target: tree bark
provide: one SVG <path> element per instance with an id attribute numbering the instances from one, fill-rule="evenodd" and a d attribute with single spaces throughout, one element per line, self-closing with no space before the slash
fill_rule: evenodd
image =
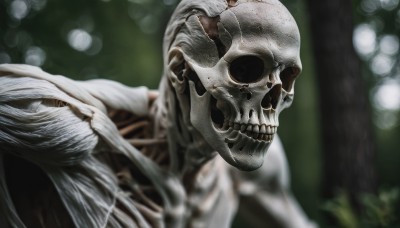
<path id="1" fill-rule="evenodd" d="M 351 201 L 358 212 L 361 206 L 358 200 L 360 194 L 374 192 L 376 187 L 375 162 L 375 149 L 372 131 L 368 101 L 361 74 L 360 62 L 354 50 L 352 42 L 353 27 L 352 12 L 352 2 L 348 0 L 308 0 L 313 49 L 318 84 L 323 146 L 323 193 L 326 198 L 332 198 L 338 189 L 345 190 L 350 196 Z"/>

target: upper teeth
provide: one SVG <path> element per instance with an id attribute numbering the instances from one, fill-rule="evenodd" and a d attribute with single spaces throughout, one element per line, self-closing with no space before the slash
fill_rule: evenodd
<path id="1" fill-rule="evenodd" d="M 223 127 L 224 129 L 233 128 L 233 129 L 241 132 L 252 138 L 261 140 L 265 140 L 269 141 L 272 137 L 272 135 L 276 133 L 277 129 L 277 126 L 268 125 L 264 124 L 260 125 L 255 125 L 251 124 L 228 122 L 230 123 L 225 123 Z"/>
<path id="2" fill-rule="evenodd" d="M 241 132 L 248 131 L 253 133 L 270 134 L 275 134 L 277 129 L 277 126 L 267 125 L 266 124 L 258 125 L 251 124 L 239 123 L 230 122 L 229 124 L 224 124 L 224 127 L 222 128 L 228 128 L 228 126 L 232 128 L 232 127 L 236 130 L 240 130 Z"/>

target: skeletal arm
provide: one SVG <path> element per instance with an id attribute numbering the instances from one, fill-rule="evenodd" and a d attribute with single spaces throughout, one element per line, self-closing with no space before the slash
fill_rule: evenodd
<path id="1" fill-rule="evenodd" d="M 238 173 L 239 181 L 240 203 L 238 212 L 239 216 L 247 221 L 254 227 L 308 228 L 318 227 L 313 222 L 308 219 L 294 197 L 291 193 L 289 183 L 290 182 L 288 166 L 282 145 L 278 137 L 276 137 L 273 142 L 266 156 L 265 161 L 262 167 L 255 171 L 247 173 L 242 172 Z"/>

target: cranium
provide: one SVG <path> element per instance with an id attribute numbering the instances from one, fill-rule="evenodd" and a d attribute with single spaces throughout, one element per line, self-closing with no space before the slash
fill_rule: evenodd
<path id="1" fill-rule="evenodd" d="M 181 26 L 176 26 L 178 31 L 168 47 L 167 74 L 180 103 L 181 109 L 191 125 L 197 130 L 207 143 L 223 157 L 230 164 L 242 170 L 255 170 L 263 164 L 265 154 L 279 126 L 278 117 L 281 111 L 291 105 L 294 94 L 294 83 L 301 70 L 301 63 L 299 54 L 300 46 L 300 37 L 296 22 L 284 6 L 278 0 L 253 0 L 231 1 L 217 0 L 215 1 L 204 1 L 204 4 L 211 4 L 215 8 L 223 3 L 227 6 L 220 13 L 212 12 L 207 12 L 207 6 L 203 9 L 194 7 Z M 183 5 L 187 3 L 191 1 L 183 1 Z"/>

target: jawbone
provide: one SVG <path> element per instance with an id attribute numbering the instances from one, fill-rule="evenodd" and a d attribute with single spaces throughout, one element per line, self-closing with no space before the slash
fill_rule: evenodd
<path id="1" fill-rule="evenodd" d="M 211 99 L 211 95 L 207 92 L 200 96 L 195 92 L 194 83 L 189 81 L 191 100 L 190 120 L 193 126 L 203 137 L 208 144 L 221 155 L 224 160 L 233 166 L 244 171 L 252 171 L 261 167 L 264 161 L 264 157 L 272 141 L 275 132 L 267 132 L 270 134 L 257 134 L 251 131 L 247 131 L 248 125 L 245 130 L 244 124 L 234 123 L 227 123 L 220 129 L 215 127 L 211 119 L 211 108 L 210 103 Z M 270 130 L 275 131 L 276 129 Z"/>

